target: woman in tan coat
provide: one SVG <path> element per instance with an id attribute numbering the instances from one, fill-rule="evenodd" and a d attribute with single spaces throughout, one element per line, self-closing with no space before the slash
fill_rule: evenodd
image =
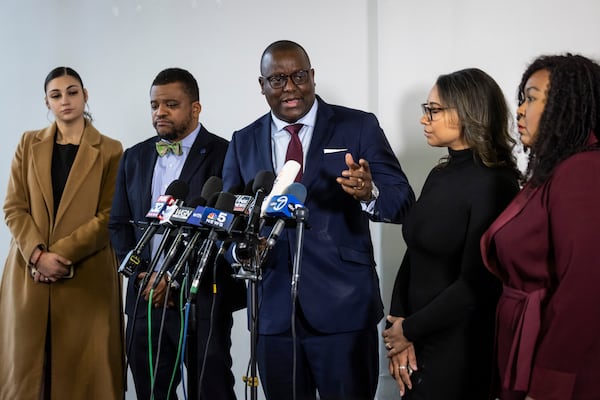
<path id="1" fill-rule="evenodd" d="M 12 164 L 4 207 L 5 217 L 12 239 L 0 286 L 0 400 L 79 399 L 121 399 L 123 395 L 123 353 L 121 309 L 121 287 L 114 253 L 110 245 L 107 226 L 118 165 L 122 152 L 121 143 L 98 133 L 85 110 L 87 94 L 79 75 L 69 67 L 59 67 L 50 72 L 45 82 L 46 103 L 56 122 L 42 130 L 25 132 L 18 146 Z"/>

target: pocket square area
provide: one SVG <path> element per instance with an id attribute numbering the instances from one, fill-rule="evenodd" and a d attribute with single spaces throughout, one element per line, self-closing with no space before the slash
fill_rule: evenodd
<path id="1" fill-rule="evenodd" d="M 346 148 L 327 148 L 323 149 L 324 154 L 338 153 L 341 152 L 346 152 L 349 150 Z"/>

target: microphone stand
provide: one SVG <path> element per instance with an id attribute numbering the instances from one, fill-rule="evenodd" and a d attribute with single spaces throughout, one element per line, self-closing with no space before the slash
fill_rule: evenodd
<path id="1" fill-rule="evenodd" d="M 200 390 L 198 378 L 200 374 L 198 367 L 198 348 L 197 338 L 198 334 L 197 329 L 197 309 L 194 295 L 188 292 L 187 301 L 187 305 L 189 309 L 188 329 L 186 333 L 187 337 L 186 339 L 187 343 L 186 351 L 187 359 L 187 366 L 188 385 L 187 389 L 188 399 L 198 399 Z M 202 271 L 198 270 L 205 267 L 198 261 L 196 267 L 190 270 L 189 279 L 190 286 L 196 278 L 200 280 Z M 197 251 L 195 259 L 202 258 L 204 253 L 208 253 L 207 242 L 203 242 Z M 195 241 L 192 245 L 196 245 Z"/>
<path id="2" fill-rule="evenodd" d="M 248 281 L 248 286 L 250 293 L 250 303 L 249 307 L 250 313 L 250 319 L 249 323 L 250 329 L 250 359 L 248 369 L 248 376 L 243 376 L 242 380 L 250 390 L 250 400 L 258 400 L 258 388 L 259 382 L 257 370 L 257 365 L 256 352 L 258 336 L 258 282 L 262 279 L 261 262 L 261 254 L 258 244 L 260 240 L 257 234 L 252 234 L 252 236 L 246 235 L 245 243 L 248 245 L 251 256 L 248 263 L 242 264 L 240 269 L 237 274 L 233 275 L 235 279 L 243 279 Z"/>
<path id="3" fill-rule="evenodd" d="M 298 289 L 298 283 L 300 276 L 301 263 L 304 237 L 305 223 L 308 218 L 308 209 L 304 207 L 299 207 L 295 209 L 294 214 L 296 221 L 296 251 L 293 260 L 293 269 L 291 287 L 292 305 L 296 301 Z"/>
<path id="4" fill-rule="evenodd" d="M 296 249 L 293 259 L 293 266 L 291 286 L 291 304 L 292 308 L 291 319 L 292 343 L 293 351 L 292 364 L 292 392 L 293 400 L 296 399 L 297 388 L 296 384 L 297 366 L 296 326 L 296 306 L 298 291 L 298 285 L 302 260 L 302 255 L 304 236 L 305 224 L 308 217 L 308 209 L 304 207 L 299 207 L 294 210 L 294 214 L 296 222 Z"/>

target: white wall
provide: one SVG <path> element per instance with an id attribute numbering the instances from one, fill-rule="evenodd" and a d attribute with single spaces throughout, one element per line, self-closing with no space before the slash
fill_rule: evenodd
<path id="1" fill-rule="evenodd" d="M 174 66 L 190 69 L 199 82 L 203 107 L 201 121 L 210 129 L 226 138 L 268 110 L 257 83 L 259 56 L 266 45 L 279 38 L 299 41 L 308 51 L 316 71 L 317 92 L 327 101 L 376 112 L 417 194 L 428 171 L 444 150 L 427 148 L 422 136 L 419 109 L 437 75 L 468 67 L 480 67 L 497 79 L 514 108 L 516 87 L 525 66 L 539 53 L 573 51 L 599 58 L 600 3 L 592 0 L 536 0 L 524 1 L 442 0 L 418 1 L 384 0 L 307 0 L 299 3 L 273 0 L 119 0 L 103 1 L 81 0 L 0 0 L 0 25 L 2 97 L 0 117 L 4 125 L 5 153 L 0 162 L 0 199 L 4 198 L 10 159 L 22 132 L 49 124 L 43 100 L 43 79 L 54 66 L 69 65 L 80 73 L 89 92 L 91 109 L 98 129 L 122 141 L 126 147 L 154 134 L 150 121 L 148 90 L 153 77 L 163 68 Z M 372 225 L 386 307 L 398 265 L 404 249 L 399 226 Z M 242 377 L 248 358 L 248 337 L 244 312 L 237 313 L 233 336 L 236 379 Z M 383 360 L 379 399 L 398 399 Z M 11 236 L 3 223 L 0 227 L 0 260 L 5 257 Z M 243 386 L 238 384 L 238 393 L 243 399 Z"/>

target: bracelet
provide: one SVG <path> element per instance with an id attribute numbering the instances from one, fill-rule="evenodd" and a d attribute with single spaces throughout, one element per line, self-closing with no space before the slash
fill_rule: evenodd
<path id="1" fill-rule="evenodd" d="M 31 262 L 31 265 L 35 268 L 37 268 L 37 265 L 44 251 L 43 249 L 40 249 L 40 251 L 35 261 Z"/>

